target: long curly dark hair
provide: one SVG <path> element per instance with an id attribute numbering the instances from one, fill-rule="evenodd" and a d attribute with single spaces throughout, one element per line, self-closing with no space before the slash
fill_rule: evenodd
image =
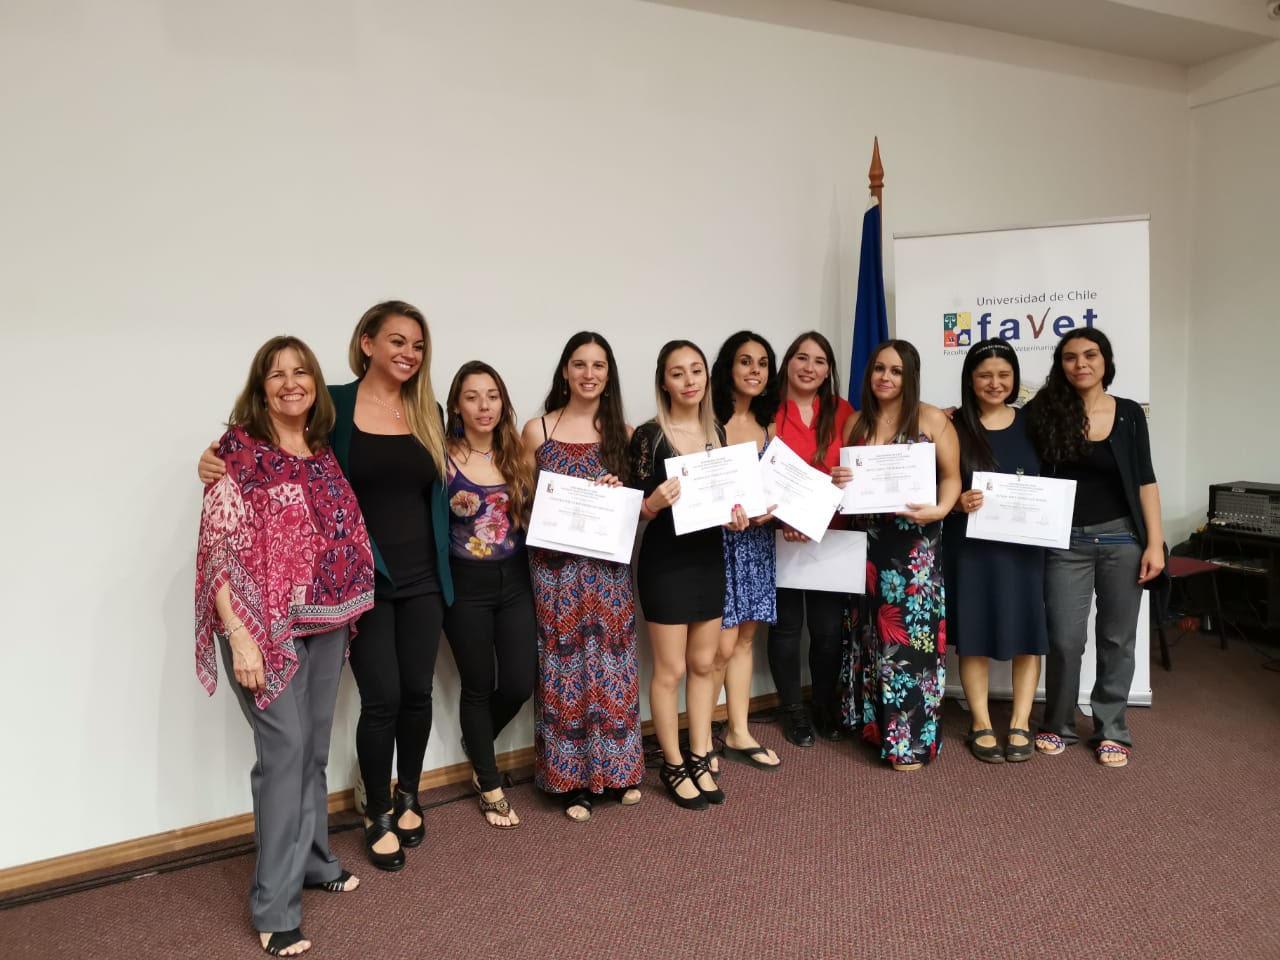
<path id="1" fill-rule="evenodd" d="M 820 332 L 811 330 L 803 333 L 796 337 L 786 351 L 780 364 L 780 376 L 779 395 L 780 403 L 786 400 L 788 391 L 787 368 L 805 340 L 812 341 L 824 352 L 828 364 L 829 374 L 818 389 L 815 401 L 817 412 L 815 433 L 817 442 L 812 462 L 816 466 L 823 463 L 827 450 L 833 441 L 839 441 L 835 434 L 835 424 L 840 396 L 840 382 L 834 356 L 829 340 Z"/>
<path id="2" fill-rule="evenodd" d="M 849 445 L 870 443 L 875 436 L 881 408 L 880 403 L 872 388 L 875 363 L 886 349 L 892 349 L 898 353 L 903 367 L 900 416 L 894 435 L 912 441 L 919 435 L 920 381 L 921 364 L 918 350 L 907 340 L 890 339 L 882 342 L 876 348 L 865 368 L 860 396 L 861 410 L 850 436 Z"/>
<path id="3" fill-rule="evenodd" d="M 1011 365 L 1013 373 L 1012 389 L 1005 401 L 1006 405 L 1014 403 L 1018 398 L 1020 386 L 1020 369 L 1016 351 L 1005 341 L 997 337 L 975 343 L 966 354 L 961 375 L 961 403 L 954 417 L 954 423 L 959 439 L 962 472 L 967 475 L 975 471 L 992 471 L 998 467 L 985 429 L 981 423 L 981 405 L 973 387 L 973 375 L 979 365 L 990 359 L 1004 360 Z"/>
<path id="4" fill-rule="evenodd" d="M 1067 344 L 1078 339 L 1087 339 L 1096 345 L 1104 358 L 1105 366 L 1102 382 L 1104 390 L 1113 382 L 1116 370 L 1111 342 L 1103 332 L 1095 328 L 1083 328 L 1071 332 L 1058 343 L 1053 356 L 1052 365 L 1044 385 L 1025 407 L 1028 417 L 1028 434 L 1041 460 L 1046 463 L 1057 464 L 1081 460 L 1088 455 L 1088 423 L 1083 399 L 1067 378 L 1063 368 L 1062 355 Z"/>
<path id="5" fill-rule="evenodd" d="M 765 350 L 768 366 L 768 376 L 763 391 L 750 401 L 749 410 L 761 427 L 767 428 L 775 419 L 779 403 L 778 373 L 775 352 L 767 339 L 751 331 L 743 330 L 731 335 L 721 347 L 711 370 L 711 395 L 715 415 L 722 424 L 727 422 L 733 414 L 735 407 L 733 366 L 739 351 L 748 343 L 759 343 Z"/>
<path id="6" fill-rule="evenodd" d="M 602 390 L 593 424 L 601 436 L 600 459 L 605 468 L 625 483 L 628 477 L 629 459 L 625 416 L 622 403 L 619 370 L 611 347 L 604 335 L 591 331 L 580 331 L 567 341 L 557 365 L 549 391 L 543 405 L 544 412 L 549 414 L 565 407 L 570 400 L 570 389 L 565 370 L 574 352 L 584 345 L 593 344 L 600 346 L 605 353 L 608 370 L 608 378 Z"/>

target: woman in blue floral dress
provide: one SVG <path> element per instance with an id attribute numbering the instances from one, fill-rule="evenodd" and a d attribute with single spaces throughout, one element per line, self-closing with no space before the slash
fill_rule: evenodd
<path id="1" fill-rule="evenodd" d="M 776 567 L 774 525 L 771 517 L 754 518 L 750 527 L 742 531 L 725 530 L 723 536 L 726 573 L 724 610 L 716 664 L 726 691 L 728 722 L 725 734 L 725 757 L 762 769 L 773 769 L 781 763 L 775 752 L 760 745 L 747 728 L 753 665 L 753 639 L 760 624 L 776 624 Z M 725 427 L 728 444 L 754 442 L 760 454 L 773 435 L 773 423 L 778 405 L 777 368 L 774 351 L 766 339 L 747 330 L 731 335 L 721 347 L 711 373 L 711 393 L 717 420 Z"/>
<path id="2" fill-rule="evenodd" d="M 955 430 L 941 409 L 919 402 L 919 354 L 907 341 L 892 340 L 882 343 L 866 369 L 861 394 L 861 411 L 845 438 L 848 445 L 929 442 L 936 444 L 938 483 L 936 506 L 909 506 L 902 514 L 868 517 L 867 580 L 860 642 L 851 643 L 846 657 L 846 723 L 861 730 L 863 739 L 879 747 L 879 756 L 898 771 L 916 770 L 933 759 L 940 748 L 942 699 L 945 686 L 946 620 L 942 562 L 939 553 L 942 523 L 960 494 L 959 447 Z"/>

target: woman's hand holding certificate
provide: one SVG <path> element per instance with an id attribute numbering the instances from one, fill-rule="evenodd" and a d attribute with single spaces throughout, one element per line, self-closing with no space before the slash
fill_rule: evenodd
<path id="1" fill-rule="evenodd" d="M 1070 532 L 1077 481 L 1018 474 L 974 472 L 971 490 L 961 495 L 961 507 L 968 515 L 966 529 L 967 537 L 1046 547 L 1066 548 L 1070 546 Z"/>
<path id="2" fill-rule="evenodd" d="M 544 472 L 538 478 L 527 537 L 529 545 L 626 563 L 630 562 L 642 496 L 638 490 L 585 479 Z"/>
<path id="3" fill-rule="evenodd" d="M 666 474 L 669 478 L 678 479 L 678 493 L 671 504 L 673 525 L 677 535 L 728 524 L 739 525 L 740 519 L 735 514 L 735 507 L 741 507 L 747 517 L 763 515 L 767 510 L 755 443 L 744 443 L 665 459 Z"/>
<path id="4" fill-rule="evenodd" d="M 869 445 L 842 448 L 840 452 L 841 465 L 852 468 L 852 480 L 844 487 L 840 512 L 847 514 L 905 513 L 917 507 L 937 505 L 936 447 L 932 442 L 905 444 Z"/>
<path id="5" fill-rule="evenodd" d="M 831 477 L 807 463 L 776 436 L 768 445 L 760 462 L 760 471 L 767 501 L 776 505 L 771 512 L 777 519 L 815 542 L 822 540 L 841 496 L 841 490 L 833 484 Z"/>

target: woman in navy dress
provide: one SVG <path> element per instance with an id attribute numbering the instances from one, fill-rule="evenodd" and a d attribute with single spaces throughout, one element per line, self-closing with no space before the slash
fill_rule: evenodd
<path id="1" fill-rule="evenodd" d="M 726 577 L 724 607 L 716 665 L 726 693 L 728 721 L 724 739 L 726 757 L 762 769 L 772 769 L 780 765 L 778 756 L 755 739 L 747 726 L 753 669 L 753 640 L 759 626 L 777 622 L 775 532 L 771 515 L 752 519 L 750 528 L 740 531 L 725 530 L 723 541 Z M 773 348 L 763 336 L 743 330 L 725 340 L 711 371 L 711 393 L 716 417 L 726 430 L 727 444 L 754 442 L 760 454 L 774 435 L 773 425 L 778 405 L 777 367 Z"/>
<path id="2" fill-rule="evenodd" d="M 959 439 L 963 489 L 955 510 L 944 524 L 943 550 L 949 632 L 959 658 L 961 680 L 970 709 L 970 730 L 966 740 L 975 758 L 986 762 L 1025 761 L 1034 754 L 1030 731 L 1030 714 L 1039 677 L 1040 657 L 1048 651 L 1044 596 L 1045 550 L 1039 547 L 967 538 L 967 515 L 983 508 L 983 492 L 972 484 L 973 471 L 1038 475 L 1040 462 L 1026 433 L 1026 414 L 1010 406 L 1019 395 L 1020 373 L 1016 352 L 1002 339 L 988 339 L 975 344 L 966 355 L 961 380 L 961 403 L 954 420 Z M 988 708 L 989 662 L 1012 660 L 1013 712 L 1006 746 L 1002 749 L 993 730 Z"/>

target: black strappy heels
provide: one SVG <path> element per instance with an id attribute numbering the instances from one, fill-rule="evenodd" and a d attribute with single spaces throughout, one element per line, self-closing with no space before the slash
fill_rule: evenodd
<path id="1" fill-rule="evenodd" d="M 372 865 L 379 869 L 389 872 L 399 871 L 405 865 L 405 854 L 402 846 L 389 853 L 379 853 L 374 850 L 374 845 L 389 833 L 395 835 L 395 815 L 391 810 L 375 816 L 369 816 L 371 823 L 365 827 L 364 837 L 367 855 Z"/>
<path id="2" fill-rule="evenodd" d="M 710 755 L 699 755 L 690 751 L 687 764 L 688 770 L 694 784 L 710 804 L 723 804 L 726 798 L 725 794 L 718 784 L 713 789 L 708 790 L 702 786 L 702 775 L 710 776 L 714 784 L 716 781 L 710 769 Z"/>
<path id="3" fill-rule="evenodd" d="M 419 846 L 425 838 L 425 818 L 416 792 L 403 792 L 397 784 L 394 793 L 394 830 L 403 848 L 413 848 Z M 420 822 L 417 827 L 409 829 L 404 828 L 399 825 L 400 817 L 406 812 L 412 812 L 418 815 Z"/>
<path id="4" fill-rule="evenodd" d="M 668 794 L 677 805 L 685 809 L 696 810 L 705 810 L 709 803 L 708 797 L 697 786 L 697 782 L 693 778 L 686 763 L 675 765 L 669 763 L 664 760 L 659 770 L 659 777 Z M 698 791 L 693 797 L 685 797 L 679 794 L 677 788 L 683 781 L 690 781 Z"/>

